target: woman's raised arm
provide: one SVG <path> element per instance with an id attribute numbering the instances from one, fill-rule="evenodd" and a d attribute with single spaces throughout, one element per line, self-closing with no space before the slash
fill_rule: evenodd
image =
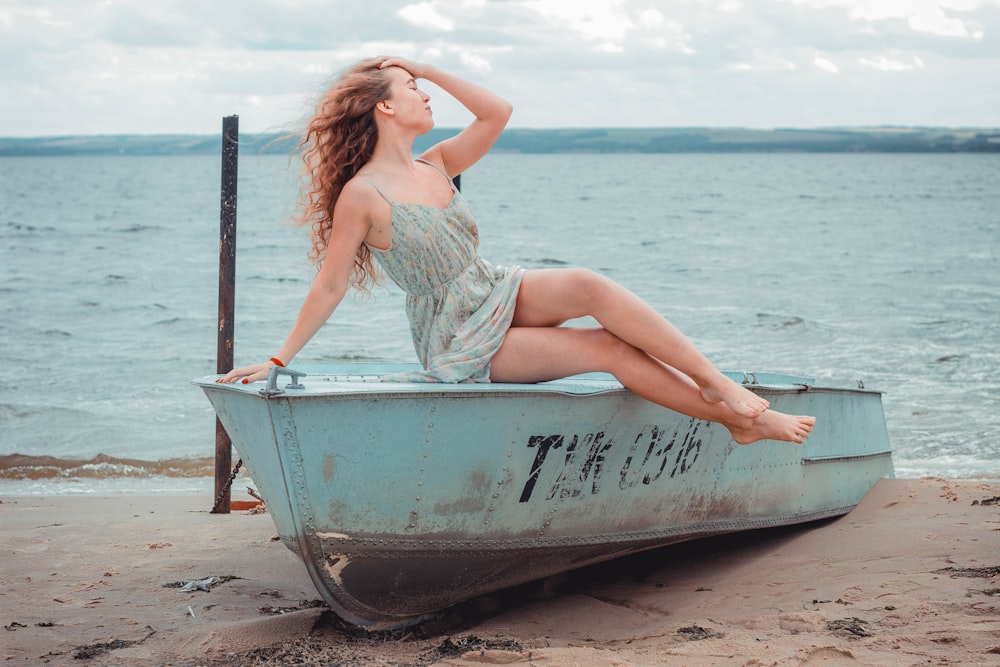
<path id="1" fill-rule="evenodd" d="M 439 143 L 427 150 L 421 157 L 441 165 L 451 177 L 460 174 L 481 158 L 493 145 L 505 127 L 513 110 L 512 105 L 505 99 L 483 87 L 433 66 L 390 56 L 380 67 L 396 66 L 405 69 L 416 79 L 425 79 L 437 85 L 468 109 L 475 117 L 471 124 L 457 135 Z"/>

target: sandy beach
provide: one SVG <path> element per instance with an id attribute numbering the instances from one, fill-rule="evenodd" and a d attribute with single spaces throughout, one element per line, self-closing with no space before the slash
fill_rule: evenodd
<path id="1" fill-rule="evenodd" d="M 212 516 L 208 497 L 7 497 L 0 499 L 0 615 L 4 628 L 0 657 L 9 665 L 468 665 L 491 664 L 618 666 L 633 665 L 1000 665 L 1000 484 L 923 479 L 880 481 L 855 510 L 842 518 L 791 528 L 753 532 L 677 545 L 600 565 L 477 601 L 433 623 L 406 631 L 370 633 L 346 626 L 324 607 L 299 559 L 277 539 L 270 516 L 243 511 Z M 207 590 L 182 585 L 201 581 Z"/>

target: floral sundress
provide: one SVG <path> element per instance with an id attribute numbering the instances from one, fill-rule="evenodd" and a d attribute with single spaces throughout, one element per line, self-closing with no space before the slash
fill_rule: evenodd
<path id="1" fill-rule="evenodd" d="M 407 295 L 406 308 L 413 342 L 423 370 L 413 372 L 397 373 L 383 377 L 385 381 L 420 382 L 490 382 L 490 360 L 500 347 L 512 321 L 517 296 L 525 268 L 496 266 L 478 256 L 479 235 L 471 210 L 454 183 L 440 167 L 428 161 L 420 160 L 438 169 L 450 181 L 453 192 L 451 202 L 444 208 L 393 201 L 372 184 L 391 206 L 391 249 L 383 250 L 368 246 L 380 267 Z"/>

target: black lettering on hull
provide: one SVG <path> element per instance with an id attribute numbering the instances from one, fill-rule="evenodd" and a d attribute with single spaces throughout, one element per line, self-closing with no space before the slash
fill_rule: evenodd
<path id="1" fill-rule="evenodd" d="M 620 441 L 629 443 L 629 449 L 619 474 L 618 486 L 622 491 L 640 484 L 649 485 L 656 483 L 669 468 L 669 479 L 684 474 L 692 469 L 701 452 L 702 442 L 699 432 L 707 423 L 692 418 L 686 425 L 680 425 L 666 438 L 668 432 L 656 425 L 643 425 L 633 437 L 629 437 L 624 429 L 610 438 L 604 433 L 535 435 L 528 438 L 527 447 L 537 451 L 520 496 L 519 502 L 530 502 L 543 469 L 554 469 L 546 478 L 555 480 L 544 494 L 546 500 L 573 498 L 585 493 L 596 495 L 600 493 L 610 452 Z M 565 443 L 564 457 L 550 457 L 551 451 L 562 448 Z"/>

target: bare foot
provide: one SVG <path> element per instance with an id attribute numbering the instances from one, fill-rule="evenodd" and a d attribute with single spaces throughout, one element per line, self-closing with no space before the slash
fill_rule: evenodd
<path id="1" fill-rule="evenodd" d="M 720 373 L 714 384 L 700 388 L 702 396 L 709 403 L 724 402 L 735 414 L 753 419 L 758 417 L 768 409 L 769 402 L 746 388 Z"/>
<path id="2" fill-rule="evenodd" d="M 749 422 L 749 427 L 738 427 L 734 425 L 726 425 L 735 441 L 739 444 L 744 445 L 766 439 L 784 441 L 802 444 L 809 435 L 816 421 L 815 417 L 789 415 L 784 413 L 768 410 Z"/>

